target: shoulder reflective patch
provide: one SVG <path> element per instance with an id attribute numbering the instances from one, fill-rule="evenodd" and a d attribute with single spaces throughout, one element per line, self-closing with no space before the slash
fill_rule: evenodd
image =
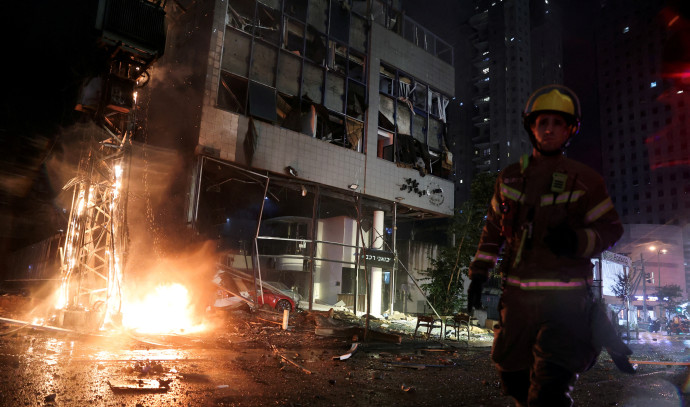
<path id="1" fill-rule="evenodd" d="M 500 187 L 500 192 L 502 196 L 513 201 L 524 202 L 524 198 L 522 192 L 514 188 L 510 187 L 503 183 L 502 183 Z"/>
<path id="2" fill-rule="evenodd" d="M 582 190 L 577 190 L 570 192 L 565 192 L 561 193 L 554 198 L 554 194 L 546 194 L 542 195 L 541 200 L 541 206 L 548 206 L 554 204 L 563 204 L 567 202 L 575 202 L 581 198 L 586 193 Z"/>
<path id="3" fill-rule="evenodd" d="M 589 211 L 587 213 L 585 217 L 585 224 L 588 224 L 597 220 L 603 215 L 614 207 L 610 197 L 607 197 L 606 199 L 597 205 Z"/>

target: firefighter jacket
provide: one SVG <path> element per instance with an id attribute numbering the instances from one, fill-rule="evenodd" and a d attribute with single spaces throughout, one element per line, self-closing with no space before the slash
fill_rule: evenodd
<path id="1" fill-rule="evenodd" d="M 592 270 L 590 259 L 613 245 L 622 235 L 623 229 L 601 176 L 590 167 L 561 155 L 551 156 L 529 157 L 525 155 L 518 163 L 510 165 L 499 174 L 476 255 L 470 266 L 470 278 L 483 275 L 487 278 L 489 269 L 494 267 L 501 253 L 504 285 L 526 290 L 573 289 L 586 287 L 591 284 Z M 566 225 L 575 231 L 576 239 L 575 256 L 558 256 L 551 251 L 545 241 L 550 229 Z"/>

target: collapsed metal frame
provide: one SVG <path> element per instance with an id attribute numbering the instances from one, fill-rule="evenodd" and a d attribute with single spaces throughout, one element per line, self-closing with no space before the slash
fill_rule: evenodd
<path id="1" fill-rule="evenodd" d="M 102 132 L 89 132 L 84 135 L 83 149 L 77 175 L 62 190 L 74 188 L 64 247 L 60 248 L 61 280 L 56 307 L 68 311 L 92 311 L 98 315 L 97 326 L 101 325 L 106 319 L 117 319 L 121 305 L 122 271 L 127 240 L 126 217 L 127 190 L 126 181 L 128 177 L 131 141 L 131 132 L 123 131 L 119 136 L 103 126 Z"/>
<path id="2" fill-rule="evenodd" d="M 62 312 L 61 324 L 68 324 L 67 316 L 73 313 L 89 312 L 88 316 L 68 323 L 86 324 L 86 328 L 100 328 L 106 323 L 120 324 L 121 318 L 123 272 L 126 260 L 128 239 L 126 215 L 132 139 L 135 135 L 137 106 L 137 89 L 146 85 L 150 80 L 149 67 L 163 54 L 166 37 L 164 4 L 145 0 L 99 0 L 95 5 L 94 31 L 98 33 L 97 44 L 104 52 L 107 68 L 83 87 L 82 102 L 75 107 L 97 124 L 99 130 L 87 129 L 83 131 L 77 175 L 64 186 L 63 190 L 74 188 L 64 245 L 60 250 L 60 283 L 55 307 Z"/>
<path id="3" fill-rule="evenodd" d="M 362 194 L 355 192 L 344 193 L 333 189 L 339 195 L 352 197 L 351 203 L 356 210 L 357 215 L 355 220 L 357 225 L 356 244 L 352 245 L 343 243 L 316 239 L 316 223 L 319 219 L 319 205 L 322 186 L 312 183 L 315 193 L 313 204 L 311 222 L 311 238 L 286 238 L 260 235 L 261 224 L 263 220 L 264 206 L 266 199 L 270 193 L 269 186 L 273 177 L 269 174 L 262 174 L 217 158 L 204 155 L 199 155 L 192 182 L 188 212 L 188 220 L 194 229 L 199 230 L 198 217 L 205 163 L 209 162 L 231 168 L 251 177 L 254 182 L 262 182 L 263 192 L 261 204 L 253 241 L 251 256 L 253 260 L 252 269 L 254 273 L 255 293 L 263 292 L 263 282 L 260 257 L 284 257 L 259 253 L 259 241 L 268 240 L 291 242 L 307 242 L 311 249 L 307 255 L 286 255 L 292 258 L 297 258 L 309 261 L 309 267 L 307 271 L 309 275 L 309 310 L 312 309 L 314 289 L 314 278 L 316 270 L 316 262 L 321 261 L 346 264 L 355 266 L 355 288 L 353 308 L 355 312 L 358 308 L 357 301 L 359 297 L 359 279 L 361 267 L 367 273 L 371 272 L 371 268 L 366 264 L 366 260 L 362 260 L 361 252 L 373 248 L 367 246 L 364 242 L 362 223 Z M 404 270 L 415 286 L 422 294 L 426 302 L 435 314 L 440 317 L 411 273 L 397 256 L 396 246 L 397 234 L 398 210 L 399 202 L 390 202 L 392 213 L 393 248 L 384 243 L 394 254 L 394 261 L 391 271 L 391 286 L 395 284 L 396 272 L 400 269 Z M 334 245 L 355 249 L 355 261 L 347 261 L 325 258 L 316 256 L 318 244 L 325 245 Z M 389 306 L 392 313 L 394 309 L 395 296 L 391 293 Z M 370 297 L 370 286 L 366 283 L 366 299 Z M 300 179 L 299 184 L 311 184 Z M 258 297 L 253 300 L 258 301 Z"/>

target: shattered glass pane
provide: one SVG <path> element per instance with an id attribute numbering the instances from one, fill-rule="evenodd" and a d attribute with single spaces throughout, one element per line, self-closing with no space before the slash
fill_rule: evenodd
<path id="1" fill-rule="evenodd" d="M 254 24 L 254 16 L 256 3 L 255 0 L 229 0 L 228 7 L 227 22 L 230 26 L 251 34 Z"/>
<path id="2" fill-rule="evenodd" d="M 257 22 L 255 32 L 255 36 L 264 40 L 274 45 L 279 45 L 280 37 L 280 16 L 279 11 L 265 6 L 261 4 L 259 4 L 257 12 Z"/>
<path id="3" fill-rule="evenodd" d="M 325 63 L 327 52 L 327 41 L 326 37 L 320 34 L 310 26 L 307 26 L 307 41 L 305 53 L 305 56 L 312 61 L 319 65 L 325 65 Z"/>
<path id="4" fill-rule="evenodd" d="M 366 83 L 365 72 L 365 58 L 363 55 L 355 53 L 351 50 L 350 51 L 348 67 L 348 76 L 362 83 Z"/>
<path id="5" fill-rule="evenodd" d="M 353 81 L 348 81 L 347 110 L 347 115 L 354 118 L 358 119 L 363 120 L 364 116 L 364 112 L 366 103 L 366 89 L 364 86 Z"/>
<path id="6" fill-rule="evenodd" d="M 304 25 L 301 23 L 293 19 L 286 18 L 285 21 L 283 46 L 286 49 L 293 52 L 297 55 L 302 55 L 304 46 Z"/>
<path id="7" fill-rule="evenodd" d="M 417 82 L 415 83 L 413 99 L 414 107 L 422 110 L 427 112 L 428 95 L 427 86 L 421 83 Z"/>
<path id="8" fill-rule="evenodd" d="M 221 72 L 220 82 L 218 92 L 218 107 L 226 110 L 245 114 L 245 107 L 247 91 L 247 80 L 225 72 Z"/>

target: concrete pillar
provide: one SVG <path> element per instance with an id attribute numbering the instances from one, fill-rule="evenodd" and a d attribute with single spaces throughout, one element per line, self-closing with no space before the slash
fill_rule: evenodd
<path id="1" fill-rule="evenodd" d="M 382 315 L 382 300 L 383 278 L 382 268 L 378 267 L 371 267 L 371 307 L 370 311 L 372 315 L 378 316 Z M 383 249 L 384 223 L 384 211 L 374 211 L 373 226 L 372 230 L 373 234 L 372 249 Z"/>

